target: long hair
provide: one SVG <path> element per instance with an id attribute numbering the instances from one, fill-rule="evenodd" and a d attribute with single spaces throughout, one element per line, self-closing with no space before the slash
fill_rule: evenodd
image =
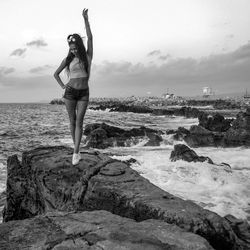
<path id="1" fill-rule="evenodd" d="M 80 61 L 84 67 L 89 77 L 89 66 L 87 54 L 86 49 L 84 45 L 83 41 L 80 35 L 75 33 L 71 35 L 68 35 L 67 40 L 69 45 L 71 44 L 75 44 L 78 51 L 78 53 Z M 68 74 L 70 70 L 69 67 L 70 63 L 71 63 L 75 56 L 69 49 L 68 56 L 67 54 L 66 61 L 66 70 Z"/>

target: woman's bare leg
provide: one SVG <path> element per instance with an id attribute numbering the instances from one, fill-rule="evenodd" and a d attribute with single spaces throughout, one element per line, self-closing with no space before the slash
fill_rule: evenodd
<path id="1" fill-rule="evenodd" d="M 74 153 L 78 153 L 79 151 L 80 144 L 82 136 L 83 130 L 83 120 L 87 109 L 88 103 L 90 101 L 86 100 L 87 101 L 83 100 L 77 102 L 77 108 L 76 119 L 75 136 L 75 144 Z"/>
<path id="2" fill-rule="evenodd" d="M 64 98 L 65 106 L 66 106 L 66 110 L 67 110 L 70 122 L 70 127 L 71 135 L 73 140 L 74 146 L 75 144 L 75 137 L 76 121 L 76 111 L 77 101 L 75 100 L 71 100 Z"/>

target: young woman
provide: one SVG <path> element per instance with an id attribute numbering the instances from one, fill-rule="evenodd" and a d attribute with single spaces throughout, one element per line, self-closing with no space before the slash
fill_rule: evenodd
<path id="1" fill-rule="evenodd" d="M 83 125 L 83 121 L 88 104 L 89 100 L 89 89 L 88 82 L 90 74 L 91 65 L 93 54 L 93 40 L 91 31 L 88 19 L 88 9 L 84 9 L 82 13 L 83 18 L 84 18 L 87 36 L 87 52 L 81 37 L 77 34 L 68 35 L 67 39 L 69 47 L 69 52 L 66 58 L 64 58 L 61 64 L 55 72 L 54 76 L 57 81 L 62 88 L 65 89 L 64 100 L 69 117 L 70 123 L 70 128 L 72 137 L 74 144 L 74 151 L 72 159 L 72 164 L 74 165 L 78 164 L 81 158 L 79 151 L 80 144 L 82 136 Z M 62 81 L 59 75 L 65 68 L 70 79 L 66 86 Z"/>

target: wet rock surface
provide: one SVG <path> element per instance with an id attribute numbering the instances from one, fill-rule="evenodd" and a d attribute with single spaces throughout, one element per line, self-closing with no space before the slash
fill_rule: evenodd
<path id="1" fill-rule="evenodd" d="M 145 146 L 159 146 L 161 141 L 163 140 L 161 136 L 162 132 L 148 128 L 144 127 L 137 128 L 133 128 L 130 130 L 125 130 L 115 126 L 111 126 L 105 123 L 96 123 L 92 124 L 88 124 L 85 129 L 84 133 L 87 137 L 85 141 L 87 147 L 97 148 L 101 148 L 103 149 L 108 147 L 119 146 L 129 146 L 134 143 L 134 144 L 138 143 L 141 139 L 147 138 L 148 140 Z"/>
<path id="2" fill-rule="evenodd" d="M 189 133 L 178 133 L 179 131 L 177 129 L 176 138 L 180 138 L 184 140 L 190 147 L 210 146 L 219 147 L 217 146 L 225 147 L 250 146 L 250 110 L 249 108 L 244 112 L 239 112 L 234 120 L 232 119 L 224 119 L 224 117 L 218 114 L 213 115 L 215 116 L 210 117 L 206 114 L 199 115 L 199 125 L 194 125 L 190 127 Z"/>
<path id="3" fill-rule="evenodd" d="M 224 167 L 225 171 L 229 172 L 233 172 L 231 170 L 231 166 L 228 164 L 224 162 L 218 164 L 212 161 L 212 159 L 206 156 L 201 156 L 197 155 L 197 153 L 184 144 L 177 144 L 174 146 L 174 150 L 171 152 L 170 159 L 172 161 L 183 160 L 189 162 L 206 162 L 213 165 L 222 166 Z"/>
<path id="4" fill-rule="evenodd" d="M 71 165 L 72 149 L 64 147 L 42 147 L 23 153 L 22 162 L 19 162 L 16 156 L 12 156 L 8 160 L 7 201 L 4 212 L 4 223 L 0 228 L 4 228 L 0 236 L 4 239 L 7 228 L 9 231 L 11 223 L 20 223 L 12 221 L 25 219 L 51 212 L 58 212 L 106 210 L 114 214 L 140 222 L 150 219 L 156 219 L 162 222 L 175 225 L 188 232 L 197 234 L 206 239 L 214 249 L 246 249 L 244 243 L 235 233 L 227 220 L 214 213 L 204 209 L 190 201 L 186 201 L 172 195 L 160 189 L 141 176 L 126 164 L 92 150 L 80 152 L 83 158 L 77 166 Z M 155 249 L 173 249 L 160 246 L 155 243 Z M 34 223 L 28 221 L 28 227 L 32 229 Z M 20 232 L 24 237 L 27 230 Z M 56 232 L 54 228 L 50 231 Z M 15 235 L 10 231 L 11 236 Z M 43 225 L 43 221 L 39 225 Z"/>
<path id="5" fill-rule="evenodd" d="M 137 222 L 131 219 L 120 217 L 109 212 L 100 210 L 100 211 L 69 213 L 58 212 L 48 213 L 42 216 L 38 216 L 34 218 L 20 221 L 15 221 L 4 224 L 0 226 L 0 235 L 5 237 L 0 237 L 0 245 L 1 249 L 51 249 L 55 250 L 64 249 L 78 249 L 95 250 L 100 249 L 107 250 L 120 249 L 157 250 L 161 249 L 184 250 L 192 249 L 197 250 L 208 250 L 213 249 L 205 239 L 195 234 L 186 232 L 178 227 L 161 221 L 153 220 L 146 220 L 141 222 Z"/>
<path id="6" fill-rule="evenodd" d="M 211 164 L 214 164 L 212 160 L 208 157 L 202 156 L 198 156 L 195 151 L 191 149 L 187 146 L 183 144 L 177 144 L 174 146 L 174 150 L 171 153 L 170 157 L 171 161 L 183 160 L 189 162 L 207 162 Z"/>

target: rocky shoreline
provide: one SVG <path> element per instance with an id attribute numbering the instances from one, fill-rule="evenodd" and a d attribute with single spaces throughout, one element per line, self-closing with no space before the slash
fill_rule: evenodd
<path id="1" fill-rule="evenodd" d="M 226 119 L 221 115 L 217 113 L 213 116 L 211 116 L 204 112 L 196 109 L 188 108 L 185 107 L 178 111 L 179 114 L 188 117 L 198 117 L 199 123 L 198 125 L 194 125 L 188 130 L 184 128 L 180 127 L 176 130 L 163 131 L 159 131 L 143 127 L 137 129 L 135 128 L 129 131 L 103 123 L 101 124 L 96 123 L 87 125 L 84 134 L 88 137 L 85 139 L 85 143 L 88 147 L 99 148 L 105 148 L 115 146 L 126 146 L 131 142 L 138 143 L 139 139 L 147 138 L 148 142 L 144 146 L 159 146 L 163 140 L 162 135 L 165 134 L 173 134 L 174 140 L 183 140 L 191 147 L 205 147 L 209 146 L 216 147 L 236 147 L 241 146 L 250 147 L 250 107 L 244 112 L 239 112 L 235 119 Z"/>
<path id="2" fill-rule="evenodd" d="M 9 157 L 7 169 L 8 174 L 6 195 L 7 199 L 3 215 L 4 221 L 0 226 L 0 249 L 123 249 L 177 249 L 248 249 L 249 232 L 239 230 L 236 217 L 223 218 L 215 213 L 202 208 L 191 201 L 180 199 L 158 188 L 129 167 L 126 163 L 112 159 L 105 155 L 93 150 L 86 150 L 81 152 L 83 160 L 74 168 L 71 163 L 72 148 L 59 147 L 41 147 L 24 153 L 20 163 L 16 155 Z M 239 223 L 245 227 L 244 222 Z"/>
<path id="3" fill-rule="evenodd" d="M 72 149 L 61 146 L 37 148 L 23 153 L 21 163 L 15 154 L 7 159 L 7 190 L 0 195 L 0 206 L 4 205 L 3 222 L 0 226 L 0 249 L 146 249 L 223 249 L 250 249 L 250 227 L 247 221 L 240 220 L 231 215 L 222 217 L 213 212 L 204 209 L 191 201 L 181 199 L 160 189 L 141 176 L 129 166 L 133 159 L 123 162 L 114 159 L 93 149 L 94 148 L 102 149 L 115 146 L 126 146 L 147 139 L 144 146 L 159 146 L 163 140 L 163 135 L 171 134 L 175 140 L 185 141 L 188 146 L 181 144 L 175 145 L 170 157 L 171 161 L 184 160 L 190 162 L 204 161 L 221 166 L 227 171 L 231 171 L 230 166 L 226 163 L 215 164 L 208 156 L 199 156 L 189 147 L 213 146 L 232 147 L 239 146 L 250 147 L 250 108 L 238 113 L 235 118 L 226 118 L 218 113 L 211 115 L 199 109 L 188 107 L 169 109 L 115 104 L 109 111 L 124 112 L 147 113 L 154 115 L 171 115 L 198 118 L 199 124 L 193 126 L 188 130 L 179 126 L 178 130 L 161 131 L 143 127 L 126 130 L 103 123 L 88 124 L 84 130 L 86 148 L 91 148 L 81 152 L 82 158 L 79 165 L 75 166 L 71 165 Z M 107 106 L 97 108 L 105 110 Z"/>

